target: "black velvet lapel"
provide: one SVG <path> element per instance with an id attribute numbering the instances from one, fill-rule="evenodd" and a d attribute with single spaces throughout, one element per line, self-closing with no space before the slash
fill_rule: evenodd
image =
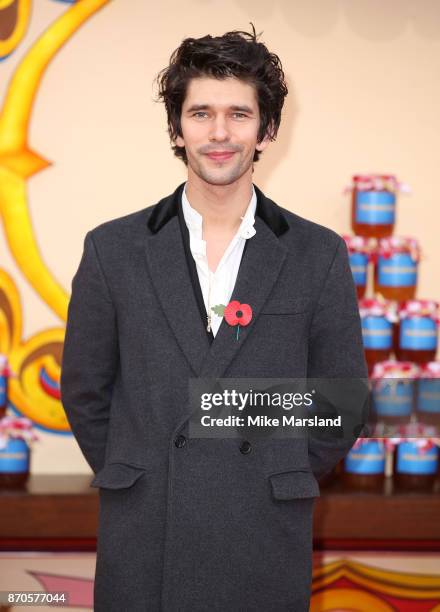
<path id="1" fill-rule="evenodd" d="M 283 214 L 281 209 L 273 201 L 266 197 L 262 191 L 255 185 L 254 186 L 257 198 L 256 215 L 261 218 L 277 237 L 281 236 L 285 232 L 289 229 L 289 225 Z M 164 198 L 158 202 L 148 221 L 148 226 L 152 233 L 157 233 L 173 216 L 177 215 L 180 207 L 181 198 L 185 183 L 181 183 L 177 188 L 173 194 Z"/>

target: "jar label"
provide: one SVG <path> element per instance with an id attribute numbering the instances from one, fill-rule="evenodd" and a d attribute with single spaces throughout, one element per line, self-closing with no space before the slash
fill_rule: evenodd
<path id="1" fill-rule="evenodd" d="M 21 473 L 29 471 L 29 458 L 30 454 L 28 445 L 24 440 L 18 439 L 10 438 L 7 443 L 5 448 L 0 450 L 0 473 Z"/>
<path id="2" fill-rule="evenodd" d="M 372 394 L 374 405 L 376 412 L 379 416 L 409 416 L 412 412 L 414 388 L 414 383 L 411 381 L 405 382 L 401 382 L 397 380 L 390 379 L 389 383 L 382 382 L 380 388 L 374 389 Z"/>
<path id="3" fill-rule="evenodd" d="M 419 379 L 418 384 L 417 406 L 419 411 L 434 413 L 440 415 L 440 381 L 439 377 L 434 379 Z"/>
<path id="4" fill-rule="evenodd" d="M 392 324 L 385 317 L 379 316 L 367 316 L 362 318 L 362 331 L 364 348 L 369 350 L 382 349 L 386 350 L 392 348 Z"/>
<path id="5" fill-rule="evenodd" d="M 353 474 L 380 474 L 384 473 L 385 465 L 385 453 L 383 444 L 373 440 L 364 443 L 356 449 L 351 449 L 344 460 L 344 466 L 346 471 Z"/>
<path id="6" fill-rule="evenodd" d="M 418 448 L 414 442 L 406 441 L 400 443 L 397 448 L 397 452 L 396 471 L 401 473 L 427 475 L 436 473 L 438 468 L 438 447 L 434 446 L 428 450 L 422 450 Z"/>
<path id="7" fill-rule="evenodd" d="M 367 282 L 367 276 L 368 256 L 363 253 L 352 253 L 349 257 L 350 265 L 355 285 L 358 286 L 366 286 Z"/>
<path id="8" fill-rule="evenodd" d="M 399 347 L 403 349 L 416 350 L 436 350 L 437 346 L 437 323 L 429 317 L 409 317 L 400 321 Z"/>
<path id="9" fill-rule="evenodd" d="M 417 262 L 414 261 L 409 253 L 395 253 L 387 258 L 379 255 L 377 266 L 377 281 L 379 286 L 398 287 L 411 287 L 416 285 L 417 281 Z"/>
<path id="10" fill-rule="evenodd" d="M 395 194 L 387 191 L 359 191 L 356 193 L 355 206 L 355 219 L 357 223 L 371 225 L 381 224 L 386 225 L 392 225 L 395 221 Z"/>

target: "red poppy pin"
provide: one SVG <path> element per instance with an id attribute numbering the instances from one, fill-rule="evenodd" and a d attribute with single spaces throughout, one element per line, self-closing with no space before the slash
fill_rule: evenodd
<path id="1" fill-rule="evenodd" d="M 225 306 L 222 304 L 212 307 L 212 310 L 219 316 L 223 316 L 228 324 L 237 328 L 236 335 L 236 339 L 238 342 L 239 336 L 240 326 L 245 326 L 249 324 L 252 319 L 252 307 L 248 304 L 238 302 L 240 301 L 233 300 Z"/>

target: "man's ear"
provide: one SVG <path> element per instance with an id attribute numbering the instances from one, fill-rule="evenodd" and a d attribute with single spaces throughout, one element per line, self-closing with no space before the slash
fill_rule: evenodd
<path id="1" fill-rule="evenodd" d="M 177 145 L 179 147 L 184 147 L 184 141 L 182 137 L 181 136 L 177 136 L 175 139 L 175 145 Z"/>
<path id="2" fill-rule="evenodd" d="M 267 132 L 266 130 L 266 134 L 261 142 L 258 142 L 256 145 L 256 149 L 261 152 L 262 151 L 266 148 L 271 141 L 270 137 L 269 135 L 270 131 L 269 128 Z"/>

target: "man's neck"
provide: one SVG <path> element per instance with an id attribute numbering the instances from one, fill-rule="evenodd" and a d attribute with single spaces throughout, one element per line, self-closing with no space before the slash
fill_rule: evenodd
<path id="1" fill-rule="evenodd" d="M 229 185 L 213 185 L 206 182 L 193 173 L 189 172 L 186 187 L 186 194 L 191 207 L 201 214 L 203 218 L 203 231 L 207 233 L 215 232 L 224 233 L 233 233 L 237 230 L 248 207 L 252 196 L 252 182 L 250 176 L 243 177 Z"/>

